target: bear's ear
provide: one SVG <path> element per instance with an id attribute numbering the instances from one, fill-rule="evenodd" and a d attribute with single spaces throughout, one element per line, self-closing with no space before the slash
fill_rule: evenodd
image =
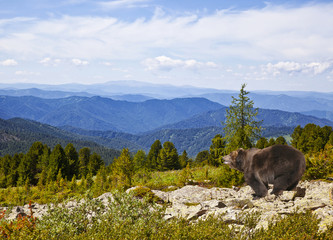
<path id="1" fill-rule="evenodd" d="M 239 148 L 237 151 L 238 155 L 240 155 L 240 156 L 244 154 L 245 152 L 246 151 L 242 148 Z"/>

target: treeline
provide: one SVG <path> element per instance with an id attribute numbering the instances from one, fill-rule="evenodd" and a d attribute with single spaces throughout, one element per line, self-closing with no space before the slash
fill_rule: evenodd
<path id="1" fill-rule="evenodd" d="M 28 185 L 35 185 L 39 184 L 44 185 L 48 182 L 61 178 L 70 180 L 74 178 L 80 178 L 85 177 L 88 175 L 94 176 L 104 163 L 101 156 L 94 152 L 92 154 L 89 148 L 85 147 L 77 151 L 72 143 L 69 143 L 64 149 L 60 144 L 56 145 L 52 151 L 47 145 L 40 142 L 34 142 L 27 153 L 14 154 L 13 156 L 7 155 L 0 158 L 0 187 L 4 188 L 8 187 Z"/>
<path id="2" fill-rule="evenodd" d="M 207 165 L 224 167 L 222 157 L 229 153 L 226 146 L 225 138 L 219 133 L 212 140 L 209 150 L 205 150 L 198 153 L 194 160 L 189 158 L 186 150 L 179 154 L 173 143 L 168 140 L 162 144 L 160 140 L 156 140 L 152 145 L 147 155 L 145 151 L 140 150 L 135 153 L 130 153 L 128 149 L 123 149 L 119 157 L 115 157 L 111 164 L 103 162 L 102 157 L 85 146 L 78 151 L 71 142 L 64 148 L 59 144 L 54 147 L 52 151 L 47 145 L 40 142 L 35 142 L 26 154 L 14 154 L 13 156 L 7 155 L 0 158 L 0 187 L 21 186 L 25 184 L 36 185 L 54 181 L 61 178 L 69 180 L 74 179 L 90 178 L 98 173 L 99 169 L 106 164 L 108 167 L 103 169 L 115 186 L 120 185 L 131 186 L 131 179 L 136 174 L 147 176 L 149 172 L 173 170 L 183 169 L 187 166 L 191 167 Z M 326 146 L 333 146 L 333 132 L 332 127 L 327 126 L 321 127 L 314 124 L 307 124 L 304 128 L 297 126 L 291 136 L 292 137 L 291 144 L 295 147 L 299 149 L 305 154 L 313 154 L 324 150 Z M 286 139 L 282 136 L 268 139 L 264 137 L 260 138 L 252 147 L 260 148 L 260 149 L 271 146 L 275 144 L 287 144 Z M 229 171 L 227 167 L 224 171 Z"/>
<path id="3" fill-rule="evenodd" d="M 304 128 L 297 126 L 294 130 L 293 134 L 291 135 L 292 139 L 292 145 L 304 153 L 314 153 L 319 152 L 324 149 L 326 145 L 333 145 L 333 132 L 332 127 L 328 126 L 321 127 L 314 124 L 307 124 Z"/>

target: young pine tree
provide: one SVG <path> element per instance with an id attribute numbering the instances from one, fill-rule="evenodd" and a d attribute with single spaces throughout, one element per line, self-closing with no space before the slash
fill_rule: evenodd
<path id="1" fill-rule="evenodd" d="M 208 163 L 210 165 L 216 166 L 220 165 L 222 161 L 222 157 L 225 155 L 226 149 L 226 143 L 221 134 L 217 134 L 212 140 L 212 143 L 210 147 L 210 156 Z"/>
<path id="2" fill-rule="evenodd" d="M 190 161 L 187 153 L 185 149 L 182 154 L 182 155 L 179 156 L 179 160 L 180 168 L 182 169 L 186 167 L 188 164 L 189 166 L 189 161 Z"/>
<path id="3" fill-rule="evenodd" d="M 256 117 L 258 113 L 258 109 L 253 107 L 254 103 L 248 96 L 249 92 L 245 91 L 246 84 L 242 84 L 240 92 L 238 98 L 232 97 L 232 102 L 226 112 L 226 118 L 224 126 L 225 139 L 227 143 L 227 153 L 238 148 L 244 148 L 246 149 L 252 147 L 255 139 L 259 137 L 261 132 L 261 121 L 257 121 Z"/>

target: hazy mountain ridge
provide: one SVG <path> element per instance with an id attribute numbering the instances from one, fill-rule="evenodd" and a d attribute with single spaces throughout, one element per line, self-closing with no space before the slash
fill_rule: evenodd
<path id="1" fill-rule="evenodd" d="M 45 99 L 33 97 L 20 97 L 0 96 L 0 117 L 6 119 L 15 117 L 26 118 L 56 126 L 68 125 L 91 130 L 110 130 L 128 132 L 133 133 L 149 131 L 166 124 L 172 123 L 186 119 L 196 114 L 215 109 L 219 109 L 221 105 L 202 98 L 187 98 L 167 100 L 159 100 L 155 99 L 137 103 L 124 101 L 118 101 L 108 98 L 104 98 L 96 96 L 91 98 L 85 97 L 73 97 L 57 99 Z"/>
<path id="2" fill-rule="evenodd" d="M 110 148 L 119 149 L 126 147 L 134 152 L 140 149 L 148 151 L 152 143 L 157 139 L 163 141 L 173 141 L 180 154 L 184 149 L 193 157 L 200 151 L 208 149 L 214 136 L 223 132 L 221 123 L 225 121 L 225 114 L 227 107 L 220 104 L 230 105 L 233 96 L 238 97 L 238 91 L 228 91 L 187 87 L 178 87 L 167 85 L 168 89 L 160 90 L 166 85 L 149 84 L 130 81 L 128 82 L 111 82 L 104 84 L 87 85 L 77 84 L 56 86 L 60 89 L 56 91 L 52 86 L 44 86 L 45 90 L 38 89 L 0 90 L 6 95 L 0 96 L 0 118 L 9 119 L 14 117 L 27 118 L 65 129 L 60 133 L 54 130 L 58 128 L 38 123 L 36 126 L 46 129 L 44 133 L 37 128 L 33 130 L 28 130 L 21 124 L 18 131 L 22 134 L 35 135 L 33 139 L 39 140 L 55 139 L 63 141 L 83 141 L 94 142 Z M 298 110 L 292 112 L 260 108 L 258 118 L 263 120 L 264 136 L 268 137 L 291 134 L 295 126 L 299 125 L 303 126 L 310 122 L 320 126 L 333 126 L 333 122 L 328 120 L 333 114 L 330 110 L 333 109 L 333 94 L 329 93 L 297 92 L 258 92 L 250 92 L 250 97 L 254 102 L 256 107 L 261 106 L 291 110 Z M 17 140 L 21 141 L 22 135 L 12 134 L 2 128 L 1 133 L 1 143 L 11 144 Z M 111 97 L 91 96 L 75 96 L 82 94 L 92 94 L 99 91 Z M 179 96 L 190 96 L 186 98 L 158 99 L 151 99 L 152 96 L 169 98 L 174 95 Z M 11 94 L 24 95 L 18 97 L 8 96 Z M 26 96 L 24 94 L 38 95 L 43 97 Z M 12 119 L 8 122 L 24 121 Z M 296 113 L 303 109 L 305 114 Z M 110 96 L 117 92 L 122 94 Z M 57 99 L 56 96 L 66 96 Z M 25 88 L 24 83 L 20 88 Z M 111 99 L 117 98 L 122 100 Z"/>
<path id="3" fill-rule="evenodd" d="M 316 117 L 323 118 L 323 114 L 316 111 L 326 111 L 326 118 L 333 121 L 333 99 L 319 98 L 318 99 L 317 94 L 313 94 L 317 97 L 313 97 L 305 95 L 301 95 L 297 97 L 284 94 L 271 94 L 273 95 L 266 94 L 250 93 L 249 96 L 254 103 L 254 107 L 266 109 L 270 109 L 286 111 L 291 112 L 298 112 L 302 113 L 305 112 L 309 115 L 315 116 Z M 210 94 L 204 94 L 200 96 L 216 102 L 217 102 L 223 105 L 229 106 L 231 102 L 232 96 L 238 96 L 233 93 L 212 93 Z M 329 98 L 331 96 L 328 94 L 325 95 Z"/>
<path id="4" fill-rule="evenodd" d="M 161 84 L 156 84 L 133 81 L 112 81 L 104 83 L 87 85 L 79 84 L 46 85 L 38 84 L 0 84 L 0 94 L 10 96 L 33 96 L 45 98 L 61 98 L 73 96 L 86 96 L 90 97 L 96 95 L 111 98 L 115 100 L 119 100 L 133 102 L 143 102 L 151 98 L 164 99 L 202 97 L 226 106 L 230 105 L 232 99 L 231 96 L 237 96 L 239 91 L 229 90 L 224 90 L 205 88 L 199 88 L 188 86 L 176 86 Z M 280 110 L 284 111 L 305 113 L 319 118 L 326 118 L 333 121 L 333 93 L 306 92 L 302 91 L 250 91 L 249 97 L 254 101 L 255 107 Z"/>
<path id="5" fill-rule="evenodd" d="M 304 126 L 309 123 L 313 123 L 320 126 L 333 126 L 333 122 L 326 119 L 322 119 L 312 116 L 289 112 L 277 110 L 263 109 L 258 110 L 257 120 L 263 120 L 262 125 L 264 127 L 273 127 L 271 126 L 280 127 L 295 127 L 298 125 Z M 209 127 L 211 126 L 220 127 L 225 120 L 226 119 L 225 115 L 227 107 L 222 107 L 221 109 L 215 110 L 210 111 L 205 113 L 195 115 L 195 116 L 190 118 L 173 124 L 169 124 L 161 127 L 158 129 L 173 129 L 196 128 Z"/>

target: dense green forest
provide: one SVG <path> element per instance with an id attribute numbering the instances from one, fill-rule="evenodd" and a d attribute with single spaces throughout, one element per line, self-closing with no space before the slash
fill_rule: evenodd
<path id="1" fill-rule="evenodd" d="M 26 204 L 30 201 L 38 203 L 57 203 L 75 197 L 88 199 L 89 206 L 95 208 L 94 203 L 89 203 L 89 199 L 99 196 L 103 193 L 118 190 L 124 190 L 137 185 L 146 186 L 150 189 L 163 189 L 167 190 L 169 186 L 181 187 L 187 184 L 194 183 L 209 187 L 223 187 L 240 186 L 244 183 L 243 174 L 223 164 L 222 157 L 227 151 L 225 138 L 219 133 L 212 139 L 210 149 L 201 152 L 193 159 L 189 158 L 184 150 L 180 156 L 173 143 L 168 141 L 163 143 L 158 139 L 152 144 L 148 153 L 142 150 L 132 153 L 126 148 L 115 158 L 111 164 L 105 165 L 101 156 L 86 147 L 77 150 L 71 142 L 63 148 L 59 143 L 52 149 L 45 144 L 38 142 L 34 142 L 26 154 L 6 155 L 0 158 L 0 206 L 14 206 Z M 292 145 L 302 150 L 306 157 L 307 168 L 303 180 L 326 179 L 333 177 L 333 132 L 331 127 L 320 127 L 313 124 L 308 124 L 304 128 L 297 126 L 292 135 Z M 27 239 L 27 237 L 43 239 L 49 239 L 51 233 L 57 235 L 88 238 L 98 232 L 102 232 L 108 236 L 124 236 L 117 226 L 124 220 L 114 221 L 106 226 L 104 220 L 89 227 L 85 225 L 85 230 L 79 233 L 75 231 L 64 233 L 51 226 L 49 221 L 61 222 L 68 217 L 67 213 L 59 208 L 45 218 L 38 220 L 31 216 L 13 221 L 0 221 L 3 236 L 17 236 L 17 239 Z M 251 239 L 266 239 L 271 234 L 278 236 L 298 236 L 299 232 L 287 230 L 294 228 L 296 220 L 298 230 L 310 222 L 314 223 L 312 230 L 300 235 L 310 237 L 304 239 L 328 239 L 333 227 L 322 233 L 318 233 L 318 224 L 314 215 L 310 213 L 303 214 L 295 213 L 283 219 L 278 219 L 277 225 L 271 224 L 267 230 L 260 229 L 252 231 Z M 214 218 L 210 218 L 204 221 L 198 222 L 196 226 L 197 231 L 188 228 L 193 225 L 183 219 L 177 219 L 169 220 L 167 231 L 177 228 L 177 233 L 170 239 L 177 239 L 185 234 L 194 234 L 193 237 L 200 237 L 207 228 L 215 232 L 222 227 L 223 231 L 219 232 L 219 236 L 242 238 L 242 233 L 234 233 L 228 232 L 228 225 L 222 221 Z M 143 209 L 147 209 L 148 205 L 141 207 L 127 198 L 126 202 L 116 202 L 112 209 L 116 211 L 126 212 L 126 217 L 136 217 L 129 222 L 133 227 L 128 236 L 132 238 L 137 235 L 135 229 L 141 229 L 137 225 Z M 287 144 L 285 137 L 281 136 L 276 138 L 260 138 L 252 147 L 262 148 L 275 144 Z M 158 217 L 148 223 L 150 227 L 143 227 L 144 231 L 159 226 L 164 226 L 163 212 L 157 211 Z M 68 227 L 77 226 L 77 221 L 85 221 L 84 209 L 83 213 L 77 212 L 74 218 L 70 220 Z M 145 192 L 139 192 L 140 196 L 148 196 L 148 201 L 156 201 L 149 191 L 142 188 Z M 255 215 L 248 217 L 248 224 L 255 220 Z M 206 233 L 207 239 L 213 238 L 211 234 Z M 164 230 L 156 228 L 159 234 Z M 101 229 L 107 229 L 108 234 Z M 130 211 L 128 207 L 134 207 Z M 114 220 L 116 215 L 112 215 Z"/>
<path id="2" fill-rule="evenodd" d="M 94 176 L 102 166 L 106 166 L 110 173 L 120 171 L 119 175 L 127 175 L 132 176 L 137 172 L 147 172 L 183 169 L 187 166 L 201 166 L 205 165 L 222 166 L 222 156 L 228 154 L 225 140 L 220 133 L 212 139 L 210 149 L 199 152 L 194 159 L 190 159 L 186 151 L 179 154 L 173 143 L 168 140 L 162 144 L 160 140 L 156 140 L 152 145 L 148 153 L 142 150 L 140 150 L 135 153 L 130 153 L 128 149 L 123 149 L 120 155 L 114 157 L 113 163 L 107 162 L 98 154 L 86 146 L 77 151 L 72 143 L 67 144 L 64 149 L 59 143 L 52 149 L 46 144 L 39 142 L 34 142 L 26 154 L 21 153 L 17 153 L 13 155 L 8 154 L 0 158 L 0 187 L 7 187 L 22 186 L 27 183 L 31 185 L 44 184 L 56 180 L 58 176 L 71 181 L 73 177 L 79 179 L 88 175 Z M 297 126 L 292 134 L 292 145 L 301 150 L 304 154 L 310 153 L 314 154 L 323 151 L 325 147 L 333 145 L 333 134 L 332 127 L 322 127 L 312 124 L 308 124 L 304 128 Z M 264 137 L 260 138 L 252 147 L 263 148 L 276 144 L 287 144 L 286 139 L 282 136 L 268 139 Z M 127 173 L 120 172 L 122 168 L 126 169 Z"/>
<path id="3" fill-rule="evenodd" d="M 58 144 L 64 147 L 71 142 L 77 149 L 79 149 L 86 147 L 90 148 L 92 152 L 96 152 L 102 157 L 106 164 L 110 164 L 114 158 L 120 155 L 121 151 L 105 147 L 79 135 L 67 132 L 52 126 L 30 120 L 17 118 L 12 118 L 14 119 L 6 120 L 0 119 L 0 156 L 13 155 L 16 153 L 27 153 L 34 142 L 39 141 L 51 148 L 54 148 Z"/>

